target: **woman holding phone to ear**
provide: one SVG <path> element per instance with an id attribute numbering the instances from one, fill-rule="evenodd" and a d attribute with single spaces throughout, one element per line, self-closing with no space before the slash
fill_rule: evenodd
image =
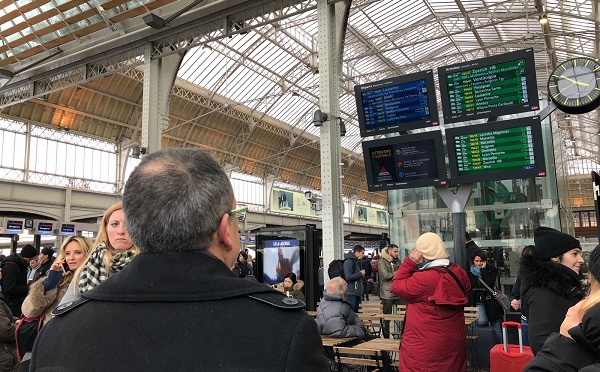
<path id="1" fill-rule="evenodd" d="M 71 236 L 64 241 L 60 249 L 59 255 L 48 271 L 47 276 L 33 283 L 30 287 L 29 292 L 22 305 L 22 312 L 25 317 L 35 318 L 45 313 L 44 324 L 52 318 L 51 311 L 56 308 L 64 296 L 73 278 L 73 274 L 86 260 L 91 250 L 93 244 L 91 240 L 86 237 L 78 236 Z"/>

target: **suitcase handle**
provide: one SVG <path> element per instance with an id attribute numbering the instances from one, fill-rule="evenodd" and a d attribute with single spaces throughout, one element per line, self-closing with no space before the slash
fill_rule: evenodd
<path id="1" fill-rule="evenodd" d="M 504 352 L 508 352 L 507 330 L 508 325 L 509 326 L 515 326 L 518 328 L 519 340 L 519 348 L 521 355 L 523 352 L 523 345 L 522 330 L 522 326 L 520 323 L 509 321 L 502 323 L 503 339 L 503 344 Z"/>

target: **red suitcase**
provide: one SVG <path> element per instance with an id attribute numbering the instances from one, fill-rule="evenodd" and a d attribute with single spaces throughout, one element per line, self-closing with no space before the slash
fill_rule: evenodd
<path id="1" fill-rule="evenodd" d="M 521 324 L 514 322 L 502 322 L 503 334 L 503 344 L 495 345 L 490 352 L 490 372 L 522 372 L 525 367 L 529 364 L 534 357 L 530 347 L 523 346 Z M 519 345 L 507 345 L 507 326 L 514 326 L 518 327 L 519 337 Z"/>

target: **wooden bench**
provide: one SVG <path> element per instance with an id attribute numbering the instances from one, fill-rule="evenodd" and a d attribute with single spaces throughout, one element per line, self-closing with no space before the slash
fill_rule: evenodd
<path id="1" fill-rule="evenodd" d="M 355 347 L 340 347 L 334 346 L 334 353 L 336 362 L 338 366 L 338 370 L 342 370 L 342 365 L 354 365 L 375 367 L 378 368 L 372 371 L 377 372 L 383 365 L 381 354 L 381 351 L 377 350 L 367 349 L 360 348 L 360 344 Z"/>

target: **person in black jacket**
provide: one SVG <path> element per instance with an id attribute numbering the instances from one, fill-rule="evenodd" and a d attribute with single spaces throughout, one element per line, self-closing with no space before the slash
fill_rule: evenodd
<path id="1" fill-rule="evenodd" d="M 574 305 L 582 299 L 583 295 L 580 272 L 584 262 L 579 241 L 571 236 L 548 227 L 539 227 L 534 232 L 535 254 L 522 257 L 518 276 L 521 278 L 521 298 L 524 314 L 528 319 L 529 342 L 534 354 L 541 350 L 544 343 L 550 334 L 559 331 L 561 323 L 569 307 Z"/>
<path id="2" fill-rule="evenodd" d="M 495 266 L 487 262 L 488 258 L 486 254 L 483 250 L 475 250 L 468 275 L 471 283 L 471 290 L 468 295 L 469 302 L 469 306 L 477 306 L 479 309 L 479 318 L 477 322 L 477 326 L 484 326 L 491 325 L 496 335 L 496 343 L 502 343 L 502 333 L 501 324 L 504 311 L 492 294 L 480 281 L 481 278 L 489 287 L 493 289 L 497 287 L 498 271 Z"/>
<path id="3" fill-rule="evenodd" d="M 520 289 L 521 284 L 521 280 L 518 275 L 512 287 L 510 295 L 511 303 L 511 307 L 515 310 L 520 310 L 522 314 L 521 313 L 521 317 L 522 341 L 524 346 L 529 346 L 528 335 L 528 325 L 526 316 L 524 315 L 524 311 L 522 307 Z M 534 254 L 535 250 L 535 246 L 529 245 L 523 248 L 521 253 L 521 257 L 528 255 Z"/>
<path id="4" fill-rule="evenodd" d="M 236 277 L 231 270 L 240 253 L 240 241 L 233 190 L 227 175 L 208 151 L 197 149 L 169 149 L 146 155 L 128 178 L 123 197 L 123 210 L 129 236 L 141 252 L 123 269 L 83 294 L 80 300 L 55 308 L 54 317 L 37 337 L 31 361 L 30 371 L 177 371 L 328 371 L 316 322 L 303 309 L 303 303 L 255 280 Z M 240 321 L 240 310 L 249 320 Z"/>
<path id="5" fill-rule="evenodd" d="M 54 261 L 54 256 L 53 258 L 54 253 L 55 253 L 53 249 L 48 247 L 44 247 L 41 251 L 38 257 L 39 266 L 34 275 L 32 282 L 36 281 L 43 277 L 45 277 L 48 271 L 51 267 Z"/>
<path id="6" fill-rule="evenodd" d="M 371 278 L 372 272 L 371 262 L 371 258 L 363 255 L 362 259 L 359 262 L 361 270 L 365 270 L 365 275 L 362 279 L 363 283 L 363 290 L 361 295 L 361 299 L 364 300 L 369 301 L 370 284 L 369 279 Z"/>
<path id="7" fill-rule="evenodd" d="M 27 269 L 29 266 L 29 262 L 33 260 L 38 254 L 37 250 L 34 246 L 27 244 L 22 248 L 20 253 L 15 253 L 6 257 L 2 264 L 2 292 L 6 303 L 9 307 L 15 317 L 19 317 L 21 313 L 21 306 L 28 292 L 27 279 Z"/>
<path id="8" fill-rule="evenodd" d="M 600 371 L 600 332 L 600 281 L 600 244 L 591 252 L 589 266 L 590 295 L 585 299 L 569 309 L 560 327 L 560 333 L 554 333 L 548 337 L 541 351 L 537 353 L 535 359 L 526 367 L 525 372 L 577 372 L 589 372 Z"/>

